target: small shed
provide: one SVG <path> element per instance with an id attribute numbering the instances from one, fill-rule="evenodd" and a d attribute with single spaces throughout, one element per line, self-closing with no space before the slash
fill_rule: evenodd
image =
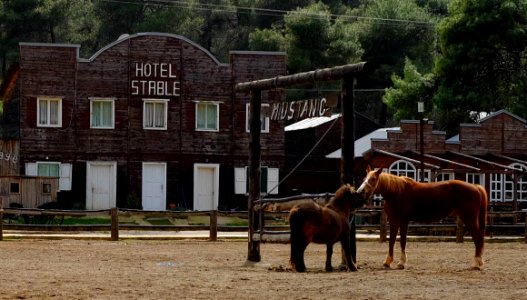
<path id="1" fill-rule="evenodd" d="M 58 177 L 40 177 L 18 176 L 0 176 L 0 196 L 2 196 L 3 204 L 4 208 L 9 207 L 13 202 L 21 205 L 25 208 L 36 208 L 45 203 L 57 201 L 57 194 L 59 179 Z"/>

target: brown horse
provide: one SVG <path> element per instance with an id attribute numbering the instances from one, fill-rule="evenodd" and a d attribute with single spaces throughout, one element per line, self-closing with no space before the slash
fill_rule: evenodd
<path id="1" fill-rule="evenodd" d="M 345 184 L 338 189 L 335 194 L 326 205 L 322 206 L 313 201 L 305 201 L 295 206 L 291 209 L 289 217 L 290 229 L 290 241 L 291 247 L 290 264 L 293 271 L 304 272 L 306 268 L 304 261 L 304 251 L 311 242 L 327 245 L 325 270 L 329 272 L 332 271 L 331 258 L 333 250 L 333 246 L 336 242 L 340 241 L 347 269 L 353 271 L 357 270 L 356 266 L 351 256 L 348 219 L 352 211 L 364 205 L 366 202 L 355 190 L 351 185 Z"/>
<path id="2" fill-rule="evenodd" d="M 408 177 L 394 175 L 382 172 L 382 168 L 373 172 L 368 166 L 367 175 L 357 192 L 363 194 L 366 200 L 370 198 L 376 193 L 380 193 L 385 201 L 384 208 L 390 223 L 389 253 L 383 265 L 388 269 L 393 261 L 393 250 L 399 228 L 400 232 L 401 258 L 398 264 L 398 269 L 404 269 L 407 261 L 405 250 L 408 225 L 410 221 L 425 222 L 438 221 L 452 214 L 457 214 L 463 222 L 471 235 L 475 246 L 475 269 L 483 269 L 482 253 L 483 253 L 488 201 L 487 193 L 483 187 L 457 180 L 429 183 L 420 183 Z"/>

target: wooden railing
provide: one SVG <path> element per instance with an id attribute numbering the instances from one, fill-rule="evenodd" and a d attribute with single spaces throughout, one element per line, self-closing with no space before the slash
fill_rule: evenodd
<path id="1" fill-rule="evenodd" d="M 4 230 L 60 232 L 83 231 L 111 231 L 110 240 L 119 240 L 119 230 L 154 231 L 185 231 L 208 230 L 210 241 L 217 241 L 218 232 L 247 231 L 249 226 L 223 225 L 218 224 L 218 217 L 238 217 L 247 220 L 248 213 L 244 211 L 231 212 L 227 211 L 149 211 L 113 208 L 108 210 L 87 211 L 67 210 L 53 210 L 14 208 L 0 209 L 0 219 L 4 219 L 4 216 L 26 216 L 29 221 L 38 217 L 40 224 L 12 224 L 0 222 L 0 240 L 2 240 Z M 516 236 L 523 231 L 526 244 L 527 242 L 527 215 L 525 211 L 507 212 L 498 212 L 490 211 L 488 215 L 487 236 L 492 237 L 503 231 L 514 231 Z M 362 219 L 356 223 L 356 231 L 373 234 L 378 233 L 380 241 L 385 242 L 389 233 L 389 224 L 384 211 L 378 208 L 372 209 L 361 209 L 356 211 L 356 216 Z M 456 241 L 462 242 L 465 234 L 462 223 L 455 219 L 451 218 L 433 224 L 410 223 L 409 234 L 420 235 L 437 235 L 456 236 Z M 119 220 L 132 216 L 141 216 L 145 218 L 170 218 L 179 219 L 194 216 L 205 216 L 208 220 L 208 224 L 148 225 L 130 224 Z M 264 223 L 265 234 L 274 233 L 285 236 L 281 238 L 284 242 L 288 241 L 289 226 L 287 224 L 287 212 L 266 212 Z M 60 220 L 66 217 L 90 217 L 103 216 L 110 219 L 109 224 L 70 225 L 61 224 Z M 269 223 L 273 218 L 284 220 L 277 225 Z M 255 233 L 261 238 L 263 233 Z"/>

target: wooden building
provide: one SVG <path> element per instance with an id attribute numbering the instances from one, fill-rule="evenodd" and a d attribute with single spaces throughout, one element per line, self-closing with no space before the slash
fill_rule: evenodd
<path id="1" fill-rule="evenodd" d="M 312 193 L 316 194 L 321 193 L 332 192 L 338 189 L 341 183 L 341 159 L 340 151 L 336 160 L 326 158 L 327 155 L 339 148 L 341 144 L 342 120 L 341 114 L 334 114 L 328 117 L 317 117 L 305 119 L 292 124 L 285 127 L 286 143 L 286 161 L 284 170 L 285 176 L 292 174 L 281 184 L 282 192 L 288 195 L 294 195 L 300 193 Z M 361 137 L 381 127 L 379 124 L 362 114 L 355 112 L 355 137 Z"/>
<path id="2" fill-rule="evenodd" d="M 286 70 L 286 56 L 280 52 L 231 51 L 229 63 L 221 63 L 205 49 L 181 36 L 159 33 L 140 33 L 132 35 L 125 35 L 100 50 L 88 59 L 79 58 L 79 45 L 21 43 L 19 69 L 2 83 L 11 87 L 4 97 L 4 111 L 10 115 L 3 118 L 3 138 L 19 140 L 19 171 L 21 175 L 56 176 L 60 178 L 58 197 L 67 206 L 84 206 L 88 209 L 105 209 L 116 206 L 160 210 L 178 207 L 197 210 L 246 208 L 246 167 L 248 163 L 248 110 L 249 94 L 234 92 L 235 83 L 283 75 Z M 284 122 L 271 122 L 262 115 L 262 188 L 270 188 L 278 182 L 280 171 L 284 164 Z M 263 105 L 284 100 L 281 90 L 271 90 L 263 94 Z"/>
<path id="3" fill-rule="evenodd" d="M 377 168 L 382 168 L 393 174 L 409 176 L 417 180 L 434 181 L 457 179 L 482 185 L 486 188 L 492 206 L 502 209 L 527 209 L 527 121 L 505 110 L 501 110 L 487 116 L 474 124 L 461 124 L 458 135 L 446 140 L 445 132 L 432 130 L 434 123 L 430 121 L 401 121 L 400 127 L 378 130 L 356 142 L 356 173 L 364 173 L 367 165 Z M 338 152 L 327 156 L 331 158 L 339 158 Z"/>

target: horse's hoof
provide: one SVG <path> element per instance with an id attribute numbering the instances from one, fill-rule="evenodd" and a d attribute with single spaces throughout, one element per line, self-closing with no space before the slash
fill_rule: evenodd
<path id="1" fill-rule="evenodd" d="M 386 269 L 391 269 L 391 266 L 388 264 L 383 264 L 383 267 Z"/>
<path id="2" fill-rule="evenodd" d="M 405 265 L 399 264 L 397 265 L 397 269 L 401 270 L 405 269 Z"/>

